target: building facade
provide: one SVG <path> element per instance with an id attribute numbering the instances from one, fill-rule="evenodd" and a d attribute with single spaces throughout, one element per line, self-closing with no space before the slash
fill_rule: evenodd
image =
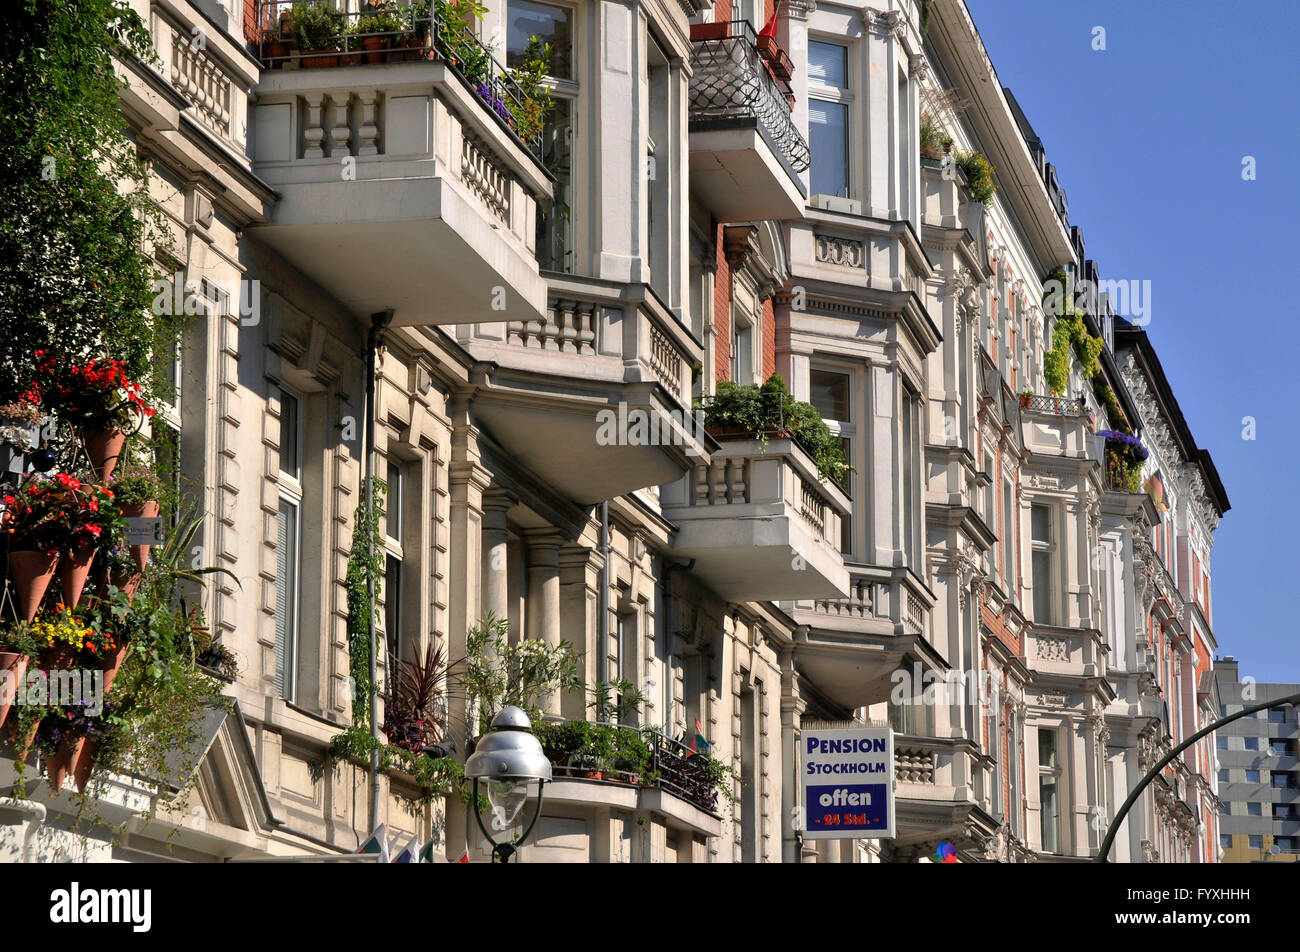
<path id="1" fill-rule="evenodd" d="M 1223 862 L 1296 862 L 1300 856 L 1300 732 L 1295 705 L 1285 705 L 1231 722 L 1216 733 L 1221 858 Z M 1215 658 L 1214 671 L 1223 717 L 1249 706 L 1300 693 L 1300 684 L 1257 683 L 1240 675 L 1238 661 L 1233 657 Z"/>
<path id="2" fill-rule="evenodd" d="M 57 798 L 40 842 L 47 854 L 102 859 L 179 853 L 194 860 L 355 851 L 375 827 L 438 842 L 440 856 L 486 859 L 490 851 L 462 802 L 417 803 L 409 776 L 384 774 L 379 815 L 371 815 L 364 765 L 325 760 L 331 739 L 351 721 L 345 577 L 370 428 L 386 493 L 381 677 L 431 643 L 461 658 L 467 632 L 487 611 L 508 620 L 511 637 L 575 645 L 588 682 L 629 680 L 646 698 L 633 720 L 672 745 L 699 732 L 730 771 L 731 797 L 704 803 L 667 787 L 557 774 L 524 861 L 783 862 L 918 861 L 948 841 L 963 861 L 1069 861 L 1094 856 L 1114 810 L 1157 755 L 1215 717 L 1209 552 L 1227 500 L 1208 454 L 1195 444 L 1144 331 L 1125 320 L 1099 282 L 1041 142 L 996 73 L 962 1 L 492 0 L 472 29 L 508 66 L 520 62 L 533 35 L 552 45 L 547 83 L 556 105 L 539 135 L 525 139 L 448 57 L 277 57 L 264 40 L 286 5 L 252 0 L 132 0 L 152 28 L 162 68 L 123 64 L 123 104 L 173 230 L 175 259 L 158 262 L 205 302 L 180 358 L 181 402 L 168 415 L 185 473 L 202 487 L 204 554 L 242 582 L 212 587 L 206 614 L 243 666 L 228 692 L 240 711 L 220 727 L 193 794 L 117 840 L 73 838 Z M 896 730 L 897 834 L 893 840 L 804 840 L 799 822 L 798 743 L 802 724 L 880 723 Z M 1112 858 L 1131 861 L 1216 861 L 1221 811 L 1209 741 L 1183 754 L 1129 816 Z M 761 384 L 775 372 L 827 422 L 853 471 L 833 482 L 795 439 L 705 433 L 691 413 L 724 383 Z M 1067 348 L 1065 385 L 1053 395 L 1050 349 L 1073 311 L 1103 346 L 1094 365 Z M 1106 432 L 1124 428 L 1150 448 L 1138 486 L 1109 477 Z M 470 703 L 452 697 L 447 726 L 461 756 L 472 742 Z M 592 717 L 585 692 L 551 697 L 548 718 Z M 997 194 L 982 197 L 964 154 L 981 153 L 996 170 Z M 123 785 L 100 795 L 125 815 L 151 795 Z M 367 340 L 377 340 L 374 421 L 366 421 Z M 1065 312 L 1047 305 L 1057 274 L 1070 282 Z M 923 126 L 952 141 L 936 157 L 923 147 Z"/>

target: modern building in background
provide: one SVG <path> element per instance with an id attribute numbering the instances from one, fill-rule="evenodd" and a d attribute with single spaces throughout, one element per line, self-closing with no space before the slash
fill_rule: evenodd
<path id="1" fill-rule="evenodd" d="M 461 658 L 467 629 L 488 610 L 508 620 L 512 636 L 575 644 L 589 681 L 628 679 L 648 698 L 633 720 L 671 744 L 699 729 L 734 772 L 733 798 L 712 806 L 665 787 L 556 775 L 523 861 L 788 862 L 919 861 L 949 842 L 961 861 L 1080 861 L 1095 855 L 1114 810 L 1156 757 L 1215 717 L 1209 550 L 1227 499 L 1208 454 L 1195 443 L 1147 337 L 1109 294 L 1077 294 L 1100 281 L 1041 140 L 995 72 L 962 0 L 679 0 L 492 0 L 476 31 L 508 63 L 519 62 L 532 35 L 551 43 L 554 109 L 539 139 L 526 142 L 446 60 L 345 56 L 329 67 L 267 59 L 259 40 L 280 6 L 254 0 L 132 0 L 153 28 L 162 68 L 130 64 L 122 101 L 173 227 L 175 256 L 159 266 L 202 287 L 207 305 L 180 357 L 181 400 L 169 415 L 186 475 L 202 488 L 208 558 L 242 580 L 213 586 L 206 616 L 243 663 L 230 689 L 243 718 L 216 738 L 192 801 L 112 842 L 52 832 L 72 824 L 69 804 L 52 800 L 44 854 L 99 859 L 170 855 L 196 859 L 355 851 L 377 825 L 483 860 L 490 850 L 459 800 L 418 805 L 409 776 L 384 775 L 380 814 L 369 815 L 366 769 L 346 761 L 321 769 L 330 740 L 351 721 L 344 578 L 361 484 L 364 350 L 372 315 L 392 310 L 377 370 L 377 474 L 388 482 L 381 674 L 432 642 Z M 799 740 L 802 723 L 886 723 L 895 729 L 896 838 L 805 841 L 799 828 Z M 1172 764 L 1128 817 L 1112 860 L 1212 862 L 1220 852 L 1220 798 L 1209 740 Z M 760 384 L 776 371 L 839 437 L 854 472 L 830 483 L 795 440 L 717 439 L 690 424 L 691 406 L 726 382 Z M 1060 319 L 1043 302 L 1055 272 L 1068 274 L 1088 331 L 1106 342 L 1092 378 L 1071 349 L 1067 391 L 1052 396 L 1044 367 Z M 953 163 L 921 154 L 922 121 L 991 162 L 999 189 L 985 205 Z M 1105 432 L 1126 426 L 1150 448 L 1139 488 L 1108 476 Z M 653 421 L 659 439 L 599 439 L 602 410 Z M 590 717 L 586 696 L 553 697 L 549 718 Z M 453 701 L 449 726 L 461 753 L 469 746 L 465 704 Z M 241 312 L 241 289 L 255 289 L 258 319 Z"/>
<path id="2" fill-rule="evenodd" d="M 1216 732 L 1218 779 L 1218 796 L 1221 802 L 1220 835 L 1223 862 L 1300 862 L 1300 710 L 1294 705 L 1286 705 L 1236 720 Z M 1240 711 L 1245 707 L 1300 693 L 1300 684 L 1257 683 L 1253 678 L 1242 678 L 1235 657 L 1216 658 L 1214 669 L 1223 716 Z"/>

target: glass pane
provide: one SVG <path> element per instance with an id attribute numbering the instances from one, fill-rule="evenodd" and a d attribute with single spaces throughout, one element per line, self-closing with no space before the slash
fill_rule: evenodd
<path id="1" fill-rule="evenodd" d="M 1039 542 L 1050 543 L 1052 538 L 1051 510 L 1048 506 L 1036 505 L 1031 507 L 1032 537 L 1034 541 Z"/>
<path id="2" fill-rule="evenodd" d="M 277 554 L 275 628 L 276 665 L 274 680 L 275 689 L 281 697 L 291 699 L 293 695 L 293 664 L 296 645 L 298 511 L 294 503 L 281 499 L 277 521 Z"/>
<path id="3" fill-rule="evenodd" d="M 403 477 L 400 465 L 389 461 L 387 468 L 387 487 L 385 517 L 386 526 L 385 531 L 390 538 L 401 541 L 403 493 Z"/>
<path id="4" fill-rule="evenodd" d="M 401 652 L 400 622 L 401 610 L 401 575 L 402 561 L 389 554 L 386 559 L 384 583 L 384 621 L 388 655 L 390 666 L 390 677 L 395 676 L 396 660 L 402 657 Z"/>
<path id="5" fill-rule="evenodd" d="M 572 32 L 569 9 L 527 0 L 509 0 L 507 12 L 507 40 L 506 65 L 512 68 L 522 65 L 524 52 L 531 37 L 535 36 L 542 42 L 550 45 L 552 54 L 550 75 L 557 78 L 572 79 L 571 68 Z"/>
<path id="6" fill-rule="evenodd" d="M 824 419 L 845 422 L 852 420 L 850 404 L 850 378 L 848 374 L 812 369 L 810 375 L 810 401 Z"/>
<path id="7" fill-rule="evenodd" d="M 299 473 L 299 447 L 298 443 L 299 423 L 299 404 L 296 397 L 282 389 L 280 393 L 280 471 L 296 478 Z"/>
<path id="8" fill-rule="evenodd" d="M 847 88 L 847 48 L 841 45 L 810 40 L 808 44 L 808 74 L 809 82 L 839 88 Z"/>
<path id="9" fill-rule="evenodd" d="M 1045 852 L 1053 853 L 1058 851 L 1058 812 L 1056 783 L 1054 778 L 1044 778 L 1040 784 L 1041 826 L 1042 846 Z"/>
<path id="10" fill-rule="evenodd" d="M 1055 732 L 1049 729 L 1039 729 L 1039 762 L 1041 767 L 1056 768 L 1056 739 Z"/>
<path id="11" fill-rule="evenodd" d="M 573 273 L 571 225 L 573 219 L 572 170 L 572 143 L 571 100 L 553 97 L 554 108 L 544 124 L 542 135 L 542 157 L 544 165 L 556 177 L 551 198 L 537 203 L 537 256 L 541 269 Z"/>
<path id="12" fill-rule="evenodd" d="M 1032 573 L 1034 621 L 1040 624 L 1054 624 L 1052 589 L 1052 557 L 1050 552 L 1034 551 L 1032 555 Z"/>
<path id="13" fill-rule="evenodd" d="M 847 109 L 846 105 L 810 99 L 809 106 L 810 145 L 812 158 L 811 173 L 811 194 L 824 194 L 848 197 L 848 176 Z"/>

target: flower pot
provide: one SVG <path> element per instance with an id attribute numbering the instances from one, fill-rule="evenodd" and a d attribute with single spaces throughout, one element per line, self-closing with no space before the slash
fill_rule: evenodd
<path id="1" fill-rule="evenodd" d="M 362 42 L 365 53 L 365 63 L 370 64 L 376 64 L 385 63 L 387 56 L 385 52 L 390 46 L 390 37 L 386 35 L 371 35 L 362 37 Z"/>
<path id="2" fill-rule="evenodd" d="M 99 659 L 100 667 L 103 672 L 103 692 L 107 694 L 124 661 L 130 646 L 125 644 L 119 647 L 111 654 Z"/>
<path id="3" fill-rule="evenodd" d="M 59 562 L 58 571 L 64 598 L 64 605 L 71 609 L 77 607 L 89 575 L 96 551 L 94 546 L 86 542 L 81 542 L 69 553 L 65 553 Z"/>
<path id="4" fill-rule="evenodd" d="M 142 574 L 138 572 L 129 573 L 115 572 L 110 576 L 109 583 L 125 593 L 129 602 L 133 600 L 142 581 Z"/>
<path id="5" fill-rule="evenodd" d="M 720 22 L 693 24 L 690 28 L 690 40 L 695 41 L 723 39 L 728 36 L 729 23 L 725 21 Z"/>
<path id="6" fill-rule="evenodd" d="M 0 652 L 0 727 L 4 724 L 18 691 L 24 688 L 28 658 L 24 655 L 11 652 Z"/>
<path id="7" fill-rule="evenodd" d="M 401 44 L 406 48 L 405 59 L 410 60 L 422 60 L 432 56 L 431 51 L 425 51 L 425 47 L 429 46 L 429 35 L 425 33 L 407 37 Z"/>
<path id="8" fill-rule="evenodd" d="M 361 45 L 357 44 L 353 41 L 349 41 L 349 48 L 341 52 L 339 58 L 339 65 L 344 66 L 349 66 L 360 65 L 363 61 L 363 54 Z"/>
<path id="9" fill-rule="evenodd" d="M 53 577 L 59 558 L 57 553 L 51 555 L 44 552 L 30 551 L 10 552 L 9 560 L 10 570 L 14 584 L 14 593 L 20 614 L 25 622 L 29 623 L 33 620 Z"/>
<path id="10" fill-rule="evenodd" d="M 10 731 L 16 753 L 16 761 L 25 761 L 32 749 L 40 724 L 39 720 L 29 727 L 26 737 L 19 737 L 17 720 L 11 725 Z"/>
<path id="11" fill-rule="evenodd" d="M 123 449 L 127 435 L 123 430 L 115 428 L 108 430 L 82 430 L 80 436 L 98 481 L 106 481 L 111 477 Z"/>
<path id="12" fill-rule="evenodd" d="M 79 793 L 84 793 L 90 778 L 94 763 L 100 743 L 99 739 L 87 737 L 74 762 L 73 767 L 74 782 Z"/>
<path id="13" fill-rule="evenodd" d="M 65 737 L 60 743 L 56 751 L 52 754 L 43 754 L 50 784 L 54 793 L 59 793 L 68 774 L 71 770 L 73 763 L 79 756 L 85 743 L 85 737 Z"/>
<path id="14" fill-rule="evenodd" d="M 263 59 L 268 62 L 273 69 L 280 68 L 288 52 L 287 46 L 278 39 L 268 39 L 263 42 L 262 53 Z"/>
<path id="15" fill-rule="evenodd" d="M 64 670 L 72 668 L 77 660 L 77 652 L 70 645 L 60 644 L 50 647 L 41 648 L 39 657 L 40 667 L 44 670 Z"/>
<path id="16" fill-rule="evenodd" d="M 301 63 L 304 68 L 327 68 L 339 66 L 339 49 L 311 51 L 304 51 L 301 56 Z"/>
<path id="17" fill-rule="evenodd" d="M 603 772 L 599 770 L 591 770 L 583 768 L 577 768 L 575 772 L 579 778 L 599 781 L 603 780 Z"/>
<path id="18" fill-rule="evenodd" d="M 160 511 L 160 504 L 156 501 L 148 501 L 143 503 L 125 505 L 120 508 L 120 514 L 125 518 L 156 518 Z M 144 572 L 152 545 L 144 544 L 130 546 L 130 552 L 140 573 Z"/>

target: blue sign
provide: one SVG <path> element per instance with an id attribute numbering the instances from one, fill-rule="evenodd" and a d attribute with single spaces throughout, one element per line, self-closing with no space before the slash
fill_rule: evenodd
<path id="1" fill-rule="evenodd" d="M 803 835 L 807 838 L 892 838 L 895 834 L 893 732 L 887 728 L 820 729 L 804 727 L 800 739 L 800 770 L 804 824 Z"/>

